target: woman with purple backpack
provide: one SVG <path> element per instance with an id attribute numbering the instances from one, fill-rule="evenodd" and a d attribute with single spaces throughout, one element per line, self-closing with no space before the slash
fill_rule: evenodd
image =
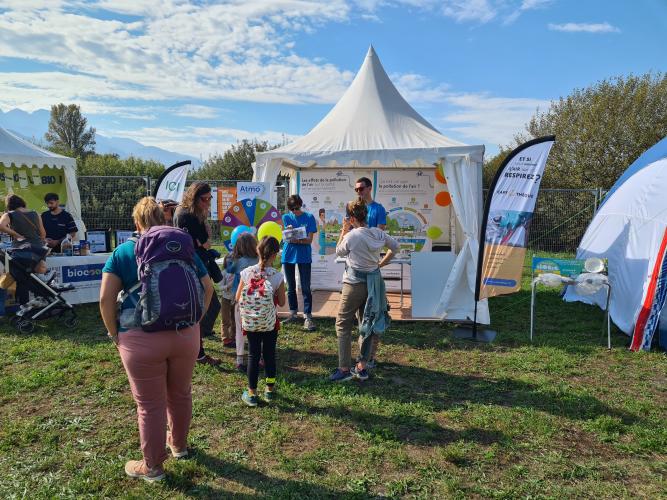
<path id="1" fill-rule="evenodd" d="M 125 471 L 128 476 L 154 482 L 165 478 L 163 463 L 167 458 L 166 445 L 176 459 L 188 455 L 187 440 L 192 414 L 191 380 L 200 345 L 199 323 L 213 295 L 213 286 L 203 263 L 195 253 L 189 236 L 178 229 L 164 226 L 164 216 L 160 206 L 152 197 L 144 197 L 135 205 L 132 215 L 140 238 L 132 238 L 116 248 L 104 266 L 100 295 L 100 311 L 109 336 L 117 347 L 137 406 L 137 414 L 143 459 L 127 461 Z M 186 320 L 171 321 L 174 316 L 155 316 L 155 304 L 159 303 L 159 312 L 169 309 L 170 303 L 183 290 L 192 290 Z M 180 272 L 182 287 L 157 288 L 159 294 L 144 302 L 139 294 L 140 286 L 143 298 L 154 291 L 146 287 L 147 280 L 156 279 L 159 284 L 163 273 L 167 281 Z M 161 236 L 165 244 L 156 251 L 152 246 Z M 125 298 L 118 307 L 118 299 L 120 291 Z M 144 272 L 146 262 L 152 272 Z M 172 324 L 173 328 L 154 330 Z M 170 265 L 168 269 L 159 264 Z M 139 281 L 139 270 L 143 275 Z"/>

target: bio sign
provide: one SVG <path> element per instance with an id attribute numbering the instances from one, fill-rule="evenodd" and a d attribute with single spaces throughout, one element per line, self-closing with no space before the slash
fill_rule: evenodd
<path id="1" fill-rule="evenodd" d="M 64 266 L 62 268 L 62 279 L 63 283 L 69 283 L 93 281 L 101 280 L 104 264 L 84 264 L 86 265 Z"/>
<path id="2" fill-rule="evenodd" d="M 62 169 L 50 167 L 23 167 L 0 167 L 0 210 L 4 210 L 4 197 L 8 194 L 15 194 L 23 198 L 29 208 L 38 211 L 46 210 L 44 196 L 48 193 L 54 193 L 58 194 L 61 205 L 67 204 L 67 194 L 65 177 Z"/>

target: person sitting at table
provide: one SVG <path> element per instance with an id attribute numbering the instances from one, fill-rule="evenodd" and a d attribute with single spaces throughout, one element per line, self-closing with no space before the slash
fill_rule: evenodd
<path id="1" fill-rule="evenodd" d="M 47 193 L 44 198 L 48 210 L 41 214 L 41 220 L 46 233 L 46 245 L 56 253 L 61 253 L 61 244 L 69 234 L 73 240 L 76 237 L 78 229 L 71 214 L 65 210 L 60 206 L 58 193 Z"/>

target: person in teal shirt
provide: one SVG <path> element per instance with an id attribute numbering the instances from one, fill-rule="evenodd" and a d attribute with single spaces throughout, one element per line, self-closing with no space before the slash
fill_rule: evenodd
<path id="1" fill-rule="evenodd" d="M 290 310 L 290 317 L 282 323 L 291 322 L 297 320 L 298 304 L 296 289 L 296 269 L 298 265 L 300 282 L 304 304 L 304 329 L 311 331 L 316 329 L 312 316 L 311 270 L 312 258 L 312 250 L 311 246 L 313 235 L 318 231 L 315 217 L 311 214 L 302 210 L 303 202 L 299 195 L 290 195 L 287 201 L 288 213 L 282 216 L 283 228 L 293 228 L 304 227 L 306 232 L 306 238 L 289 241 L 285 241 L 281 259 L 288 287 L 288 302 Z"/>

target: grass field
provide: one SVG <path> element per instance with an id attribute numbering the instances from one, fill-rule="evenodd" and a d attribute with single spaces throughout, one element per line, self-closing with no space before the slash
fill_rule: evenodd
<path id="1" fill-rule="evenodd" d="M 217 340 L 207 340 L 208 351 L 225 359 L 222 370 L 197 366 L 194 381 L 194 416 L 191 434 L 192 458 L 165 463 L 169 479 L 156 486 L 124 477 L 124 461 L 140 457 L 134 407 L 126 378 L 114 347 L 107 341 L 95 305 L 80 307 L 81 324 L 72 330 L 52 323 L 29 336 L 17 334 L 3 319 L 0 328 L 0 494 L 2 498 L 122 497 L 133 498 L 357 498 L 380 497 L 437 498 L 620 498 L 624 497 L 667 498 L 667 358 L 662 352 L 632 354 L 624 349 L 627 338 L 616 331 L 611 352 L 605 348 L 602 311 L 587 306 L 562 303 L 555 292 L 544 291 L 539 297 L 536 342 L 528 344 L 529 292 L 491 300 L 493 327 L 500 332 L 494 345 L 474 345 L 452 341 L 451 326 L 432 323 L 395 323 L 380 349 L 380 365 L 368 383 L 329 384 L 325 379 L 336 363 L 336 345 L 333 321 L 321 321 L 318 333 L 305 333 L 295 326 L 285 327 L 279 338 L 279 400 L 250 410 L 239 399 L 246 379 L 232 370 L 234 355 Z"/>

